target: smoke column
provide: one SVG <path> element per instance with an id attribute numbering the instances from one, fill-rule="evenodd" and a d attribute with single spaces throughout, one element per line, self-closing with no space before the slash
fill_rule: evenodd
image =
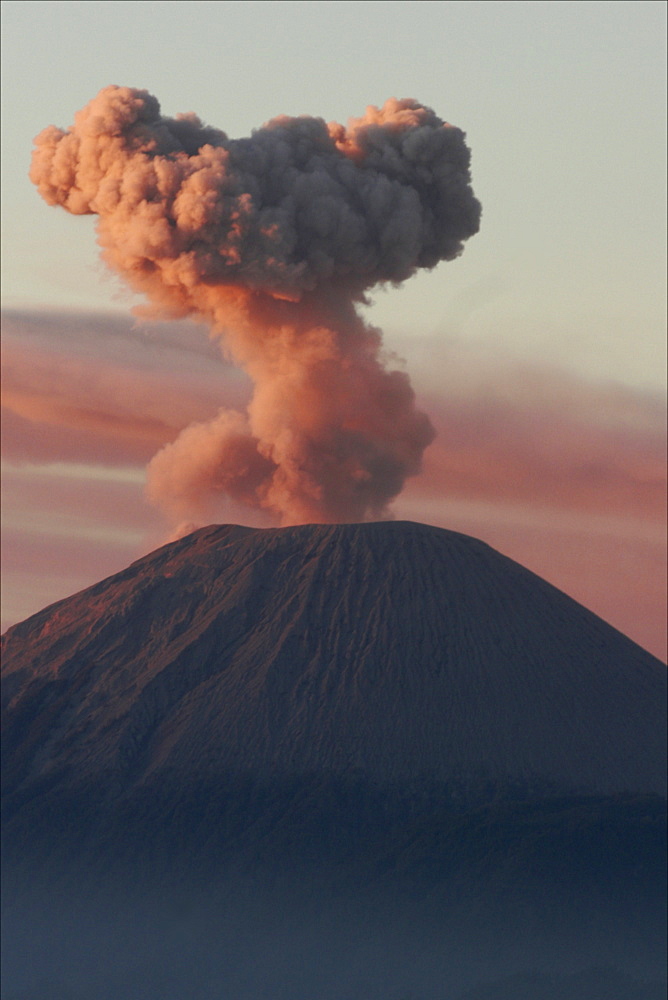
<path id="1" fill-rule="evenodd" d="M 382 515 L 407 478 L 419 471 L 422 454 L 435 435 L 428 417 L 417 409 L 407 374 L 384 368 L 380 331 L 365 324 L 355 307 L 377 283 L 397 283 L 462 253 L 463 241 L 478 230 L 481 209 L 470 188 L 469 155 L 463 133 L 411 99 L 391 99 L 345 126 L 310 117 L 277 117 L 247 138 L 233 141 L 192 114 L 163 118 L 157 99 L 144 90 L 107 86 L 77 116 L 66 132 L 51 125 L 36 138 L 30 176 L 45 201 L 76 214 L 98 214 L 98 238 L 105 261 L 150 300 L 155 315 L 204 319 L 227 353 L 253 380 L 254 392 L 246 413 L 224 409 L 208 423 L 190 425 L 149 464 L 148 495 L 176 519 L 204 517 L 212 499 L 222 494 L 278 514 L 282 523 L 355 521 Z"/>

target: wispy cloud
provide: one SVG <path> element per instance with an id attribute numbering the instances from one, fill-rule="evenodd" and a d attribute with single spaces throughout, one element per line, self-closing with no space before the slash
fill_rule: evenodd
<path id="1" fill-rule="evenodd" d="M 144 466 L 161 446 L 173 440 L 191 421 L 210 418 L 220 406 L 221 392 L 233 401 L 247 398 L 246 380 L 237 370 L 226 364 L 218 349 L 209 343 L 205 333 L 193 324 L 150 324 L 138 329 L 133 320 L 120 317 L 10 312 L 3 317 L 3 456 L 12 461 L 85 461 L 118 465 L 136 464 Z"/>

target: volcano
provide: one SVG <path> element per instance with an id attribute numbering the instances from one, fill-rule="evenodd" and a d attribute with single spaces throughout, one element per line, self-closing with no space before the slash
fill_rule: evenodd
<path id="1" fill-rule="evenodd" d="M 661 975 L 667 671 L 659 661 L 562 593 L 483 543 L 463 535 L 415 523 L 382 522 L 265 529 L 213 525 L 160 548 L 123 571 L 11 628 L 3 638 L 4 833 L 10 951 L 31 959 L 9 961 L 8 986 L 25 997 L 41 974 L 54 996 L 56 973 L 70 990 L 97 997 L 400 997 L 451 998 L 486 976 L 568 966 L 593 990 L 585 969 L 598 963 L 623 967 L 625 976 Z M 156 938 L 143 943 L 132 967 L 118 942 L 149 899 Z M 213 934 L 217 944 L 197 963 L 183 961 L 165 981 L 163 971 Z M 54 951 L 54 926 L 61 929 L 57 960 Z M 83 954 L 97 955 L 88 971 Z"/>

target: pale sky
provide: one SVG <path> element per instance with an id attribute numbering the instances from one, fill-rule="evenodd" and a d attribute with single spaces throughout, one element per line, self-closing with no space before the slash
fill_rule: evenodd
<path id="1" fill-rule="evenodd" d="M 69 127 L 76 112 L 109 83 L 147 89 L 158 98 L 166 116 L 190 110 L 236 139 L 278 114 L 306 114 L 343 122 L 392 96 L 415 98 L 466 132 L 472 152 L 473 188 L 483 207 L 482 225 L 460 259 L 413 278 L 401 288 L 378 292 L 367 316 L 385 331 L 386 343 L 404 358 L 417 390 L 435 399 L 449 386 L 493 386 L 498 401 L 513 369 L 516 387 L 548 372 L 580 388 L 555 390 L 564 414 L 590 383 L 594 399 L 625 397 L 617 412 L 660 404 L 665 391 L 665 102 L 665 5 L 660 2 L 244 2 L 2 2 L 3 156 L 3 308 L 46 313 L 112 312 L 125 321 L 138 301 L 99 262 L 92 217 L 75 218 L 45 205 L 27 178 L 33 137 L 49 124 Z M 29 515 L 13 494 L 5 512 L 10 539 L 22 537 Z M 68 537 L 97 530 L 71 514 Z M 48 590 L 49 600 L 76 589 L 73 578 Z M 111 475 L 141 478 L 128 464 Z M 457 528 L 443 513 L 429 517 L 423 518 Z M 107 541 L 124 528 L 107 524 Z M 466 524 L 475 522 L 473 497 Z M 509 523 L 507 509 L 496 525 Z"/>

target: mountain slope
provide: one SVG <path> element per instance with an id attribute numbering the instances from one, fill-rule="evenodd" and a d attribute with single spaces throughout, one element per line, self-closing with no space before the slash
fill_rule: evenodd
<path id="1" fill-rule="evenodd" d="M 10 629 L 3 639 L 3 944 L 6 1000 L 67 996 L 99 1000 L 342 1000 L 449 1000 L 487 981 L 492 992 L 530 982 L 534 1000 L 551 998 L 557 969 L 576 1000 L 589 1000 L 601 965 L 620 996 L 654 997 L 642 980 L 663 978 L 665 935 L 665 668 L 647 653 L 548 584 L 473 538 L 413 523 L 380 523 L 262 530 L 214 525 L 164 547 L 119 573 Z"/>
<path id="2" fill-rule="evenodd" d="M 15 725 L 21 760 L 12 762 L 12 783 L 71 769 L 82 779 L 108 773 L 135 782 L 163 769 L 188 774 L 234 769 L 281 775 L 321 772 L 343 776 L 360 773 L 375 781 L 521 780 L 553 783 L 566 790 L 662 792 L 665 786 L 665 671 L 658 661 L 551 586 L 475 539 L 428 526 L 393 522 L 264 530 L 225 526 L 205 528 L 144 558 L 124 571 L 10 629 L 3 641 L 3 687 L 10 746 Z M 35 719 L 34 753 L 26 743 L 26 717 Z"/>

